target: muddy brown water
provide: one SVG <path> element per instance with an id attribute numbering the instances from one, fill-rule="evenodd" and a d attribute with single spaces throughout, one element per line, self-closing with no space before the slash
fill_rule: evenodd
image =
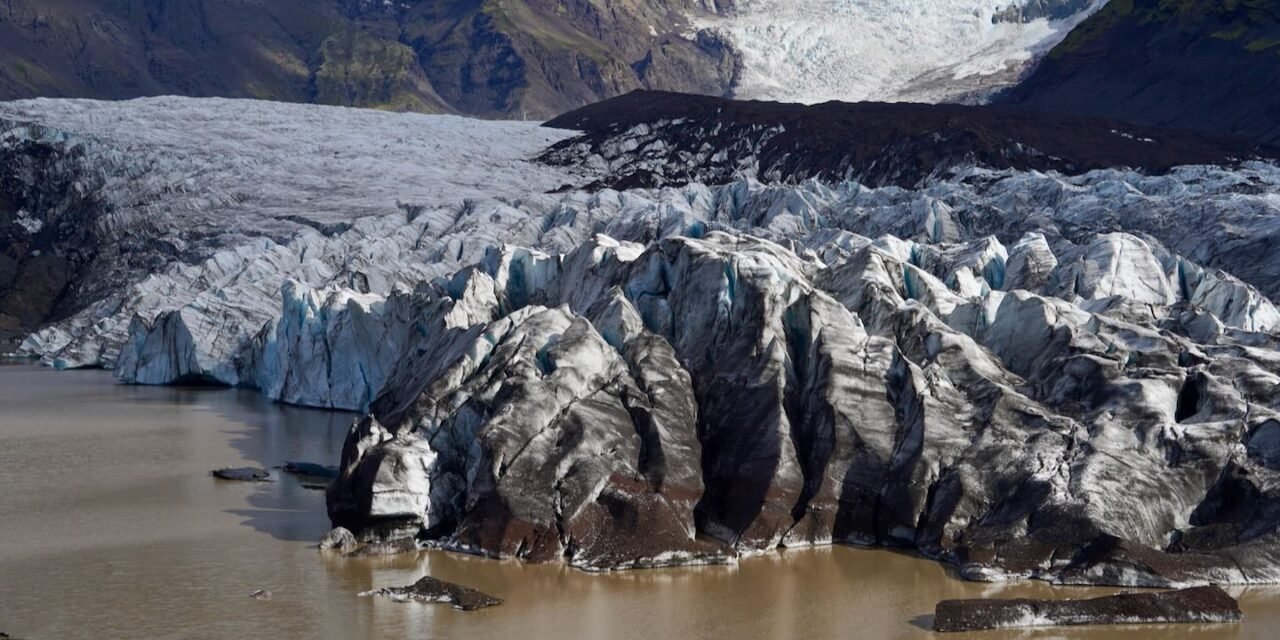
<path id="1" fill-rule="evenodd" d="M 1115 592 L 1108 589 L 1057 588 L 1035 582 L 995 585 L 962 582 L 937 563 L 891 551 L 839 547 L 778 553 L 742 561 L 737 567 L 710 567 L 588 575 L 556 565 L 525 565 L 436 552 L 386 559 L 343 560 L 319 553 L 313 546 L 327 528 L 322 494 L 285 475 L 276 483 L 257 485 L 214 481 L 208 471 L 221 466 L 276 466 L 287 460 L 335 462 L 351 415 L 276 406 L 247 391 L 116 386 L 107 372 L 58 372 L 27 365 L 0 366 L 0 630 L 28 640 L 143 638 L 380 638 L 517 639 L 628 638 L 661 639 L 926 638 L 931 611 L 939 599 L 966 597 L 1085 597 Z M 1280 588 L 1233 589 L 1247 615 L 1242 625 L 1124 627 L 945 635 L 938 638 L 1275 638 L 1280 625 Z M 359 592 L 383 586 L 409 584 L 426 573 L 504 597 L 505 605 L 476 612 L 358 597 Z M 270 601 L 249 598 L 258 588 L 272 591 Z"/>

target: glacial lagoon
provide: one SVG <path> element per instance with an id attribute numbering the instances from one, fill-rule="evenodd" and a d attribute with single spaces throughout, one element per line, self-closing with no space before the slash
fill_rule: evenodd
<path id="1" fill-rule="evenodd" d="M 328 528 L 322 493 L 277 470 L 277 483 L 249 484 L 218 482 L 208 472 L 222 466 L 276 467 L 289 460 L 335 463 L 353 415 L 287 407 L 270 403 L 254 392 L 227 389 L 123 386 L 104 371 L 59 372 L 23 364 L 0 366 L 0 632 L 30 640 L 93 638 L 418 638 L 538 640 L 542 638 L 926 638 L 934 605 L 940 599 L 979 597 L 1085 597 L 1114 593 L 1114 589 L 1052 587 L 1043 583 L 983 584 L 963 582 L 939 564 L 901 552 L 840 547 L 787 551 L 741 561 L 738 565 L 589 575 L 562 566 L 502 562 L 442 552 L 376 559 L 345 559 L 318 551 L 314 543 Z M 1090 628 L 950 635 L 946 638 L 1272 638 L 1280 622 L 1280 588 L 1232 588 L 1246 615 L 1242 625 Z M 477 612 L 359 597 L 360 591 L 411 583 L 424 574 L 487 591 L 506 600 L 503 605 Z M 269 589 L 271 600 L 253 600 L 250 593 Z"/>

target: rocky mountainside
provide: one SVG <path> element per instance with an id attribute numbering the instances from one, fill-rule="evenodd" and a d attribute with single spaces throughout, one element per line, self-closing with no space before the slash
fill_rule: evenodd
<path id="1" fill-rule="evenodd" d="M 1153 126 L 1172 127 L 1233 136 L 1274 145 L 1280 143 L 1280 6 L 1271 0 L 1116 0 L 1085 22 L 1047 56 L 1030 77 L 1002 98 L 1003 102 L 1059 113 L 1110 117 Z"/>
<path id="2" fill-rule="evenodd" d="M 162 95 L 238 97 L 511 118 L 544 118 L 640 88 L 807 102 L 831 100 L 978 100 L 1017 81 L 1024 70 L 1106 0 L 891 0 L 882 2 L 743 0 L 163 0 L 5 0 L 0 3 L 0 99 L 47 97 L 127 98 Z"/>
<path id="3" fill-rule="evenodd" d="M 870 187 L 834 176 L 771 176 L 641 189 L 608 188 L 646 152 L 658 167 L 686 152 L 679 137 L 633 144 L 638 124 L 622 127 L 617 139 L 532 126 L 303 106 L 168 98 L 130 103 L 39 101 L 6 106 L 8 158 L 105 181 L 105 205 L 85 208 L 98 229 L 125 228 L 164 268 L 145 275 L 103 260 L 121 279 L 109 296 L 28 337 L 22 349 L 61 366 L 111 366 L 126 383 L 199 382 L 253 387 L 282 402 L 364 411 L 350 433 L 328 501 L 331 519 L 367 541 L 391 539 L 501 557 L 565 561 L 589 570 L 722 562 L 776 548 L 835 543 L 904 546 L 954 564 L 974 580 L 1028 576 L 1064 582 L 1140 585 L 1279 582 L 1280 316 L 1278 309 L 1280 168 L 1257 160 L 1164 168 L 1061 171 L 988 164 L 979 150 L 907 186 Z M 624 162 L 537 162 L 545 149 L 617 147 Z M 37 235 L 56 225 L 58 207 L 24 207 L 8 226 Z M 5 198 L 12 202 L 44 202 L 43 183 L 16 172 Z M 718 137 L 699 140 L 711 154 L 689 165 L 716 176 Z M 324 136 L 347 118 L 350 136 Z M 451 135 L 481 140 L 469 153 Z M 317 147 L 298 154 L 297 139 Z"/>
<path id="4" fill-rule="evenodd" d="M 704 0 L 442 0 L 6 0 L 0 3 L 0 100 L 43 96 L 117 99 L 166 94 L 252 98 L 431 112 L 460 112 L 484 116 L 543 118 L 637 88 L 656 88 L 721 95 L 730 88 L 737 63 L 712 34 L 688 35 L 687 16 L 717 8 Z"/>

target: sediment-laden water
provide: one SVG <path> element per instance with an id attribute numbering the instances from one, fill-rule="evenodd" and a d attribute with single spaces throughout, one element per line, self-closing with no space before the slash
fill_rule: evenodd
<path id="1" fill-rule="evenodd" d="M 737 567 L 713 567 L 589 575 L 557 565 L 531 565 L 432 552 L 412 557 L 347 560 L 320 553 L 314 543 L 328 528 L 322 494 L 281 473 L 274 484 L 243 484 L 214 481 L 208 471 L 224 466 L 278 466 L 289 460 L 336 462 L 351 415 L 274 406 L 248 391 L 120 386 L 105 371 L 58 372 L 27 365 L 0 366 L 0 631 L 31 640 L 142 638 L 520 638 L 682 638 L 925 638 L 933 607 L 939 599 L 963 597 L 1088 597 L 1116 590 L 1055 588 L 1038 582 L 994 585 L 961 582 L 936 563 L 891 551 L 840 547 L 780 553 L 742 561 Z M 1280 623 L 1279 588 L 1234 588 L 1247 615 L 1243 625 L 1109 628 L 974 634 L 974 638 L 1272 638 Z M 357 597 L 358 592 L 384 586 L 409 584 L 426 573 L 503 597 L 504 605 L 469 614 L 442 607 Z M 259 588 L 273 592 L 270 601 L 249 598 Z"/>

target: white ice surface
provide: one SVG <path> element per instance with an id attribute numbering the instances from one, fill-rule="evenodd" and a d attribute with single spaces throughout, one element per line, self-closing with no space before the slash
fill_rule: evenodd
<path id="1" fill-rule="evenodd" d="M 85 100 L 41 99 L 0 103 L 0 118 L 31 122 L 100 139 L 124 155 L 155 155 L 166 165 L 142 178 L 156 183 L 133 186 L 145 199 L 145 214 L 161 217 L 210 213 L 223 221 L 234 216 L 261 218 L 296 215 L 322 222 L 349 221 L 359 217 L 397 212 L 397 201 L 428 207 L 454 203 L 471 198 L 503 198 L 548 191 L 574 180 L 565 170 L 527 162 L 530 157 L 573 132 L 544 128 L 533 122 L 487 121 L 456 116 L 397 113 L 326 106 L 212 98 L 158 97 L 116 102 Z"/>
<path id="2" fill-rule="evenodd" d="M 1027 23 L 993 22 L 992 15 L 1016 2 L 985 0 L 738 0 L 736 12 L 729 16 L 698 19 L 697 25 L 724 33 L 743 57 L 743 72 L 736 94 L 739 98 L 815 103 L 831 100 L 856 101 L 944 101 L 986 86 L 1010 84 L 1034 58 L 1062 40 L 1075 25 L 1106 2 L 1101 0 L 1084 13 L 1060 21 L 1036 20 Z"/>

